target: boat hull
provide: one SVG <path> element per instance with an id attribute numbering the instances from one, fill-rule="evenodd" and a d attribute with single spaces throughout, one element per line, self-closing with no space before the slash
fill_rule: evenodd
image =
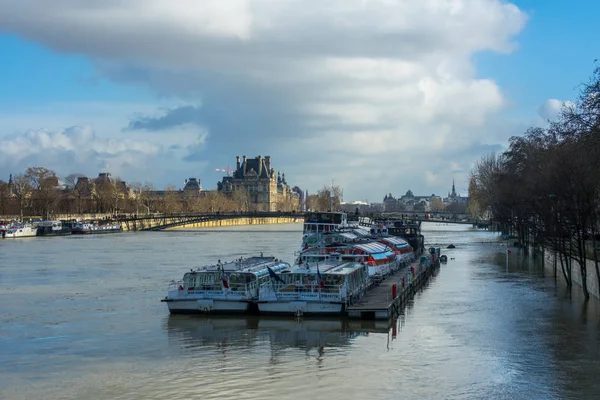
<path id="1" fill-rule="evenodd" d="M 35 237 L 38 235 L 34 233 L 30 234 L 12 234 L 6 233 L 4 237 L 7 238 L 26 238 Z"/>
<path id="2" fill-rule="evenodd" d="M 335 315 L 342 315 L 344 312 L 344 303 L 304 301 L 272 301 L 259 302 L 257 303 L 259 313 L 262 315 L 297 315 L 312 316 Z"/>
<path id="3" fill-rule="evenodd" d="M 65 236 L 70 235 L 73 233 L 70 231 L 61 231 L 57 232 L 44 232 L 42 233 L 38 232 L 36 236 L 45 236 L 49 237 L 56 236 Z"/>
<path id="4" fill-rule="evenodd" d="M 162 301 L 167 303 L 170 313 L 175 314 L 243 314 L 249 312 L 249 302 L 245 301 L 235 300 L 200 299 L 199 299 L 164 299 Z"/>

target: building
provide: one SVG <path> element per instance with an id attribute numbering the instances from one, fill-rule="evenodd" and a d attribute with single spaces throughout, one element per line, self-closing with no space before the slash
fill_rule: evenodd
<path id="1" fill-rule="evenodd" d="M 456 191 L 454 178 L 453 181 L 452 188 L 450 192 L 448 192 L 448 197 L 443 199 L 443 202 L 448 204 L 455 203 L 464 203 L 468 201 L 468 197 L 463 197 L 457 194 Z"/>
<path id="2" fill-rule="evenodd" d="M 200 195 L 202 191 L 201 180 L 196 178 L 191 177 L 191 178 L 185 180 L 185 185 L 183 189 L 183 194 L 184 198 L 187 198 L 196 197 Z"/>
<path id="3" fill-rule="evenodd" d="M 232 175 L 223 177 L 222 181 L 217 183 L 217 190 L 232 197 L 239 196 L 240 199 L 246 197 L 249 210 L 264 211 L 290 211 L 299 209 L 302 190 L 296 187 L 292 189 L 286 181 L 285 174 L 275 171 L 271 164 L 271 156 L 260 156 L 250 159 L 243 155 L 242 161 L 238 155 L 236 158 L 236 168 Z"/>
<path id="4" fill-rule="evenodd" d="M 433 194 L 426 196 L 415 196 L 411 190 L 409 190 L 403 195 L 397 199 L 393 197 L 391 193 L 387 194 L 384 198 L 383 202 L 384 206 L 384 211 L 388 212 L 419 211 L 430 211 L 434 208 L 436 203 L 441 203 L 441 198 Z"/>

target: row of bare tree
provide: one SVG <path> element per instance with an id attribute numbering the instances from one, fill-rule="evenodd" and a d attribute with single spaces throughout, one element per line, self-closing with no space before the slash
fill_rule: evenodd
<path id="1" fill-rule="evenodd" d="M 572 286 L 572 260 L 579 264 L 584 295 L 588 297 L 586 260 L 593 259 L 600 288 L 600 272 L 598 260 L 600 185 L 600 67 L 597 67 L 589 81 L 582 85 L 577 102 L 564 105 L 557 120 L 551 121 L 548 128 L 529 128 L 522 137 L 511 137 L 509 148 L 500 155 L 491 154 L 483 157 L 472 172 L 469 188 L 472 212 L 490 211 L 493 219 L 500 224 L 503 232 L 516 234 L 523 247 L 549 248 L 558 255 L 563 276 L 568 286 Z"/>
<path id="2" fill-rule="evenodd" d="M 178 190 L 171 184 L 163 191 L 156 191 L 152 184 L 133 183 L 128 186 L 118 178 L 82 180 L 83 174 L 72 174 L 65 177 L 61 186 L 55 171 L 42 167 L 30 167 L 23 173 L 15 175 L 10 182 L 0 181 L 0 215 L 40 216 L 46 218 L 54 214 L 119 213 L 140 214 L 155 213 L 252 211 L 261 210 L 262 205 L 253 203 L 248 193 L 243 190 L 236 190 L 229 196 L 215 190 L 189 195 Z M 325 187 L 316 194 L 308 197 L 307 206 L 313 210 L 323 211 L 340 209 L 341 187 Z M 299 210 L 298 200 L 291 198 L 277 203 L 276 208 L 280 211 L 292 211 Z"/>

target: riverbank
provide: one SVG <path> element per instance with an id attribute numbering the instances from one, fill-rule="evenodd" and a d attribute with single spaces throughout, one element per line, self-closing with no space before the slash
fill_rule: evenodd
<path id="1" fill-rule="evenodd" d="M 115 215 L 109 214 L 72 214 L 56 215 L 51 218 L 54 220 L 81 220 L 112 221 L 120 223 L 124 231 L 157 230 L 169 230 L 215 228 L 224 227 L 258 225 L 284 224 L 303 223 L 304 219 L 303 215 L 295 215 L 291 213 L 275 215 L 267 215 L 270 213 L 257 213 L 248 215 L 230 214 L 228 215 L 218 214 L 203 216 L 191 216 L 183 214 L 163 215 L 158 214 L 146 216 L 147 215 L 136 216 L 136 218 L 115 218 Z M 21 220 L 19 216 L 0 216 L 0 221 L 6 221 Z M 22 221 L 28 221 L 35 218 L 40 218 L 33 216 L 24 216 Z"/>
<path id="2" fill-rule="evenodd" d="M 546 273 L 555 274 L 558 278 L 564 282 L 563 272 L 561 266 L 560 259 L 555 252 L 544 250 L 544 269 Z M 594 260 L 586 260 L 587 282 L 587 287 L 589 294 L 597 299 L 600 299 L 600 290 Z M 571 279 L 574 287 L 583 288 L 583 283 L 580 265 L 577 260 L 571 258 Z"/>
<path id="3" fill-rule="evenodd" d="M 297 216 L 299 217 L 245 217 L 225 219 L 198 221 L 162 229 L 165 230 L 174 230 L 212 228 L 253 225 L 261 225 L 282 224 L 301 223 L 304 221 L 303 217 Z M 135 231 L 147 229 L 162 224 L 162 220 L 137 220 L 139 221 L 125 222 L 121 223 L 124 231 Z"/>

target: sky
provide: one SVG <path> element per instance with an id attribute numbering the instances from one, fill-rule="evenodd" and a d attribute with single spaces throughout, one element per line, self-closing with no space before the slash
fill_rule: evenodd
<path id="1" fill-rule="evenodd" d="M 0 180 L 36 165 L 53 169 L 61 178 L 73 172 L 94 176 L 103 171 L 130 182 L 150 182 L 160 189 L 172 184 L 182 188 L 185 178 L 198 177 L 206 189 L 215 188 L 223 173 L 214 170 L 235 167 L 235 156 L 271 155 L 273 168 L 284 173 L 288 182 L 312 193 L 332 183 L 343 188 L 345 201 L 381 202 L 387 192 L 398 197 L 410 189 L 417 195 L 446 195 L 455 179 L 457 191 L 466 196 L 470 171 L 483 154 L 503 152 L 511 136 L 521 135 L 529 126 L 542 126 L 557 115 L 563 102 L 577 99 L 578 85 L 589 78 L 600 55 L 600 48 L 594 45 L 600 31 L 595 19 L 600 13 L 600 1 L 403 0 L 177 0 L 0 0 Z"/>

